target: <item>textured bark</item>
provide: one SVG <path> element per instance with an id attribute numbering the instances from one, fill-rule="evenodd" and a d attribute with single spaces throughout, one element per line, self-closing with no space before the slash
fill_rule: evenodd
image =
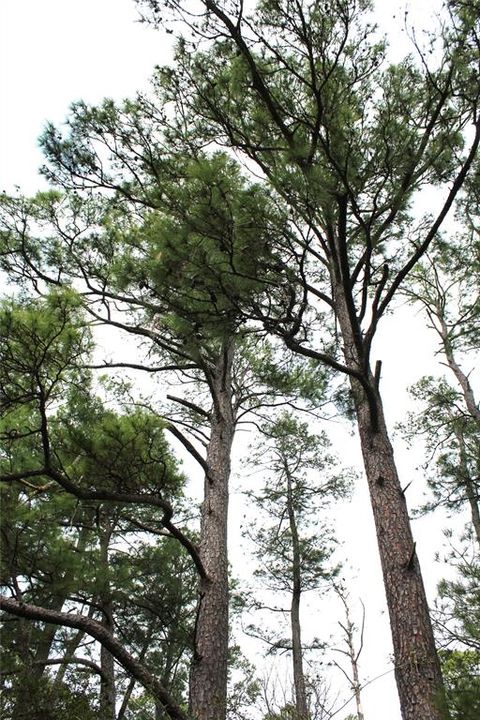
<path id="1" fill-rule="evenodd" d="M 190 676 L 190 714 L 194 720 L 223 720 L 226 716 L 227 665 L 228 657 L 228 605 L 229 601 L 227 539 L 228 493 L 231 448 L 234 434 L 235 419 L 232 403 L 231 374 L 233 351 L 231 347 L 226 349 L 219 359 L 210 380 L 214 408 L 212 414 L 211 431 L 206 460 L 208 470 L 205 479 L 201 519 L 200 554 L 207 576 L 199 581 L 199 596 L 194 643 L 194 654 Z"/>
<path id="2" fill-rule="evenodd" d="M 393 640 L 396 679 L 403 720 L 442 720 L 445 716 L 441 709 L 443 689 L 442 679 L 421 572 L 412 535 L 405 499 L 397 472 L 392 448 L 385 423 L 378 384 L 361 355 L 362 341 L 352 328 L 352 315 L 342 294 L 344 289 L 337 287 L 338 318 L 344 343 L 344 352 L 347 365 L 362 375 L 362 381 L 351 375 L 351 383 L 355 404 L 363 458 L 375 523 Z"/>
<path id="3" fill-rule="evenodd" d="M 359 430 L 375 523 L 391 625 L 395 662 L 395 671 L 403 718 L 407 720 L 439 720 L 443 717 L 439 705 L 442 686 L 442 680 L 422 577 L 411 530 L 406 504 L 397 473 L 392 449 L 384 422 L 380 402 L 378 398 L 378 432 L 372 432 L 368 405 L 364 402 L 358 406 Z"/>
<path id="4" fill-rule="evenodd" d="M 293 587 L 291 608 L 292 655 L 296 713 L 298 720 L 308 720 L 309 716 L 306 694 L 305 680 L 303 666 L 303 656 L 301 636 L 300 613 L 301 589 L 301 561 L 300 546 L 293 499 L 292 480 L 289 470 L 286 466 L 287 490 L 287 508 L 292 541 L 293 571 Z"/>
<path id="5" fill-rule="evenodd" d="M 102 717 L 106 720 L 115 720 L 116 716 L 115 709 L 116 698 L 115 685 L 115 674 L 114 659 L 111 653 L 102 645 L 100 653 L 100 666 L 102 671 L 100 689 L 100 706 Z M 103 622 L 104 627 L 109 631 L 113 631 L 113 624 L 110 620 L 110 614 L 107 608 L 105 616 L 109 618 Z"/>

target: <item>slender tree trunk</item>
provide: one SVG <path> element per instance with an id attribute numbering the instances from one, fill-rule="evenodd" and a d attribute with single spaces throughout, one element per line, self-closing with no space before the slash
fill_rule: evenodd
<path id="1" fill-rule="evenodd" d="M 178 649 L 175 645 L 176 619 L 172 619 L 165 642 L 166 647 L 163 665 L 163 670 L 161 676 L 161 684 L 170 692 L 175 676 L 175 667 L 178 661 Z M 155 720 L 168 720 L 168 716 L 161 704 L 157 702 L 155 708 Z"/>
<path id="2" fill-rule="evenodd" d="M 85 636 L 84 632 L 79 630 L 75 634 L 65 645 L 64 654 L 65 662 L 60 665 L 53 682 L 54 687 L 59 687 L 63 681 L 69 665 L 69 662 L 75 657 L 75 653 L 80 644 Z M 93 617 L 93 606 L 91 606 L 87 617 Z"/>
<path id="3" fill-rule="evenodd" d="M 449 336 L 449 329 L 442 313 L 439 309 L 437 316 L 441 327 L 440 334 L 448 364 L 455 376 L 462 389 L 463 396 L 469 413 L 475 420 L 480 425 L 480 409 L 476 401 L 473 390 L 471 386 L 467 375 L 462 371 L 455 358 Z"/>
<path id="4" fill-rule="evenodd" d="M 303 666 L 303 654 L 301 636 L 300 614 L 301 588 L 301 561 L 300 546 L 293 499 L 292 479 L 288 467 L 285 467 L 287 482 L 287 508 L 292 539 L 293 571 L 293 588 L 291 606 L 292 659 L 293 663 L 293 673 L 295 693 L 295 706 L 298 720 L 308 720 L 309 716 L 306 694 L 305 680 Z"/>
<path id="5" fill-rule="evenodd" d="M 439 307 L 437 314 L 438 319 L 440 323 L 440 334 L 448 364 L 461 387 L 467 410 L 479 426 L 480 423 L 480 409 L 478 405 L 467 375 L 462 371 L 455 358 L 450 340 L 448 327 L 442 312 Z M 467 497 L 470 506 L 472 522 L 477 541 L 480 545 L 480 515 L 478 501 L 478 494 L 475 489 L 468 471 L 468 467 L 463 436 L 457 433 L 457 437 L 460 447 L 461 461 Z"/>
<path id="6" fill-rule="evenodd" d="M 209 578 L 199 582 L 199 597 L 194 642 L 194 653 L 190 677 L 190 714 L 194 720 L 224 720 L 226 716 L 228 641 L 228 606 L 229 600 L 227 542 L 228 488 L 230 470 L 230 455 L 234 432 L 235 421 L 232 403 L 231 374 L 233 351 L 232 345 L 220 357 L 210 380 L 214 407 L 212 415 L 211 432 L 206 459 L 208 470 L 205 480 L 201 519 L 200 556 Z"/>
<path id="7" fill-rule="evenodd" d="M 405 499 L 396 469 L 393 450 L 388 436 L 378 384 L 361 356 L 361 339 L 353 330 L 352 314 L 342 288 L 336 287 L 337 315 L 344 344 L 344 352 L 347 366 L 363 375 L 363 384 L 351 375 L 351 384 L 355 402 L 359 434 L 375 524 L 393 640 L 396 679 L 403 720 L 443 720 L 445 715 L 442 709 L 443 684 L 420 567 L 412 534 Z"/>
<path id="8" fill-rule="evenodd" d="M 135 689 L 136 681 L 133 677 L 129 682 L 126 690 L 122 699 L 122 702 L 118 712 L 116 720 L 123 720 L 126 712 L 134 689 Z M 144 657 L 139 657 L 139 660 L 142 661 Z"/>
<path id="9" fill-rule="evenodd" d="M 125 692 L 118 712 L 116 715 L 116 720 L 123 720 L 127 711 L 132 694 L 136 684 L 136 680 L 133 676 L 129 681 L 127 688 Z M 143 638 L 144 642 L 141 650 L 138 656 L 138 661 L 143 662 L 150 645 L 154 631 L 156 620 L 154 620 L 150 626 L 148 631 Z M 169 717 L 166 713 L 164 717 Z"/>
<path id="10" fill-rule="evenodd" d="M 340 627 L 342 628 L 345 634 L 345 640 L 347 647 L 347 651 L 340 651 L 349 657 L 352 670 L 352 675 L 349 679 L 355 699 L 357 720 L 364 720 L 364 716 L 361 699 L 361 685 L 360 681 L 358 660 L 363 646 L 363 636 L 365 612 L 363 607 L 363 615 L 360 642 L 360 647 L 358 651 L 355 648 L 354 636 L 355 632 L 354 624 L 351 619 L 350 608 L 347 599 L 347 595 L 339 588 L 337 588 L 337 593 L 342 601 L 345 609 L 345 624 L 339 622 Z"/>
<path id="11" fill-rule="evenodd" d="M 113 607 L 109 576 L 109 547 L 113 526 L 106 509 L 101 508 L 99 525 L 100 541 L 100 560 L 99 564 L 100 582 L 99 603 L 102 610 L 102 624 L 110 634 L 114 635 Z M 116 699 L 115 666 L 113 655 L 101 644 L 100 653 L 100 664 L 102 671 L 100 687 L 100 713 L 103 720 L 116 720 Z"/>
<path id="12" fill-rule="evenodd" d="M 364 720 L 364 715 L 361 700 L 361 685 L 359 680 L 358 665 L 353 655 L 351 659 L 352 668 L 353 690 L 355 697 L 356 706 L 357 714 L 357 720 Z"/>
<path id="13" fill-rule="evenodd" d="M 30 623 L 22 618 L 16 623 L 17 643 L 17 652 L 23 664 L 22 668 L 16 679 L 16 683 L 15 704 L 12 713 L 12 720 L 27 720 L 27 707 L 37 704 L 37 698 L 38 686 L 33 680 L 31 672 L 32 667 L 29 653 L 29 649 L 32 633 L 32 628 Z"/>
<path id="14" fill-rule="evenodd" d="M 478 491 L 472 478 L 471 472 L 469 470 L 467 455 L 467 451 L 465 445 L 465 439 L 462 431 L 458 428 L 455 433 L 459 445 L 460 463 L 459 472 L 461 481 L 464 486 L 467 499 L 469 504 L 473 528 L 477 541 L 480 546 L 480 513 L 478 501 Z"/>
<path id="15" fill-rule="evenodd" d="M 475 490 L 471 481 L 467 485 L 467 496 L 470 507 L 471 513 L 472 523 L 477 541 L 480 546 L 480 512 L 478 502 L 478 494 Z"/>

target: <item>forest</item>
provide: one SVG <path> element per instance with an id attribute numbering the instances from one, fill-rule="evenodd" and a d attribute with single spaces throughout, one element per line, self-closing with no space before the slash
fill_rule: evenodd
<path id="1" fill-rule="evenodd" d="M 357 513 L 354 530 L 361 537 L 374 532 L 382 579 L 373 590 L 388 619 L 391 665 L 402 720 L 475 720 L 480 717 L 480 0 L 448 0 L 422 33 L 403 14 L 407 45 L 403 58 L 395 58 L 377 26 L 371 0 L 134 0 L 141 21 L 160 37 L 173 36 L 173 61 L 155 67 L 148 91 L 96 103 L 76 99 L 64 124 L 48 122 L 40 139 L 44 161 L 39 192 L 0 193 L 0 397 L 1 593 L 0 713 L 5 720 L 370 720 L 364 693 L 378 678 L 364 664 L 370 606 L 358 596 L 340 532 L 342 508 L 354 503 L 358 486 L 368 493 L 370 513 Z M 413 327 L 431 339 L 437 368 L 408 388 L 412 408 L 395 427 L 386 408 L 397 392 L 384 378 L 385 326 L 411 322 L 398 363 L 414 363 L 421 343 Z M 415 520 L 435 517 L 437 561 L 444 564 L 432 603 L 421 570 Z M 399 463 L 398 437 L 419 459 L 415 477 L 403 477 Z M 389 699 L 379 715 L 387 720 L 397 697 Z"/>

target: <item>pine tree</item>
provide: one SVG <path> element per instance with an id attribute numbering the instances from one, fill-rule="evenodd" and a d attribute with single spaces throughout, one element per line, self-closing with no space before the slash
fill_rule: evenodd
<path id="1" fill-rule="evenodd" d="M 249 498 L 257 509 L 255 521 L 245 534 L 254 542 L 259 565 L 255 574 L 262 582 L 262 586 L 273 594 L 277 624 L 282 614 L 283 597 L 289 604 L 289 608 L 283 612 L 289 616 L 289 632 L 287 637 L 272 636 L 253 627 L 249 631 L 267 641 L 270 652 L 291 650 L 294 687 L 295 720 L 309 720 L 310 714 L 307 681 L 304 669 L 304 654 L 308 647 L 302 642 L 300 609 L 302 596 L 308 591 L 319 590 L 330 582 L 338 569 L 332 563 L 331 558 L 334 548 L 334 538 L 331 530 L 326 524 L 319 521 L 318 517 L 331 501 L 346 494 L 347 484 L 344 478 L 335 472 L 335 461 L 329 450 L 327 436 L 316 436 L 309 432 L 308 425 L 285 411 L 275 420 L 262 426 L 263 437 L 250 460 L 256 472 L 266 473 L 266 481 L 261 490 L 249 493 Z M 257 601 L 259 610 L 269 610 L 265 603 Z"/>
<path id="2" fill-rule="evenodd" d="M 353 395 L 364 462 L 374 514 L 392 631 L 398 691 L 404 720 L 421 717 L 438 720 L 442 681 L 423 584 L 405 502 L 384 417 L 380 384 L 380 363 L 372 361 L 372 346 L 379 324 L 406 278 L 435 239 L 475 163 L 480 137 L 478 69 L 478 2 L 448 2 L 448 18 L 440 33 L 430 32 L 425 45 L 396 65 L 386 61 L 386 45 L 376 36 L 368 17 L 369 3 L 346 0 L 307 3 L 290 0 L 264 0 L 250 15 L 241 3 L 203 0 L 204 15 L 192 17 L 184 0 L 165 3 L 145 0 L 157 21 L 166 8 L 183 21 L 193 33 L 193 41 L 180 40 L 175 65 L 159 72 L 159 82 L 171 88 L 170 100 L 205 142 L 226 144 L 241 153 L 260 170 L 271 190 L 289 206 L 293 231 L 283 242 L 281 279 L 262 302 L 253 301 L 245 312 L 256 317 L 270 331 L 281 335 L 289 349 L 325 363 L 348 376 Z M 412 209 L 427 187 L 437 187 L 442 199 L 437 214 L 418 219 Z M 336 327 L 342 340 L 332 353 L 331 340 Z M 202 50 L 195 51 L 196 37 L 202 36 Z M 320 333 L 330 319 L 331 335 Z M 463 134 L 473 124 L 472 133 Z"/>

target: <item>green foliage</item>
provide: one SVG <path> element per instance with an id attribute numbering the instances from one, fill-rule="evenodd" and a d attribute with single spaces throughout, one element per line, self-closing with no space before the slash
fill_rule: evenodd
<path id="1" fill-rule="evenodd" d="M 464 651 L 456 650 L 440 650 L 440 657 L 445 685 L 447 706 L 452 720 L 476 720 L 480 712 L 480 652 L 471 650 Z"/>
<path id="2" fill-rule="evenodd" d="M 20 690 L 17 685 L 15 679 L 8 688 L 0 693 L 0 707 L 4 720 L 9 720 L 13 717 L 17 720 L 67 720 L 102 720 L 97 707 L 93 693 L 86 687 L 79 686 L 73 687 L 63 684 L 54 684 L 47 678 L 34 679 L 23 676 L 20 681 L 23 685 Z M 16 699 L 20 693 L 24 699 L 24 709 L 19 708 Z"/>
<path id="3" fill-rule="evenodd" d="M 274 391 L 279 395 L 293 397 L 295 401 L 302 399 L 315 406 L 320 406 L 326 402 L 327 386 L 327 373 L 325 367 L 315 360 L 310 360 L 286 353 L 267 340 L 260 343 L 256 342 L 250 345 L 245 343 L 243 353 L 252 371 L 257 382 Z"/>
<path id="4" fill-rule="evenodd" d="M 448 238 L 440 238 L 432 252 L 417 267 L 406 290 L 409 297 L 423 306 L 430 325 L 437 333 L 441 341 L 443 354 L 454 354 L 458 359 L 468 357 L 468 352 L 475 352 L 478 347 L 480 336 L 478 329 L 480 325 L 480 296 L 478 290 L 480 282 L 480 242 L 478 238 L 478 229 L 469 225 L 468 220 L 473 224 L 478 224 L 478 205 L 474 189 L 470 186 L 462 197 L 459 204 L 458 219 L 462 224 L 461 231 Z M 474 182 L 475 178 L 471 176 L 470 181 Z"/>
<path id="5" fill-rule="evenodd" d="M 439 595 L 436 614 L 437 628 L 438 633 L 444 642 L 459 642 L 468 648 L 480 651 L 480 567 L 478 546 L 469 532 L 460 540 L 461 544 L 457 548 L 450 539 L 451 550 L 447 560 L 457 571 L 457 577 L 453 580 L 442 580 L 438 587 Z"/>
<path id="6" fill-rule="evenodd" d="M 355 315 L 358 335 L 365 338 L 367 356 L 378 322 L 404 279 L 438 231 L 428 234 L 434 220 L 427 212 L 422 218 L 417 208 L 425 206 L 424 190 L 437 187 L 444 197 L 444 188 L 458 176 L 457 190 L 463 184 L 462 167 L 469 150 L 465 128 L 476 121 L 478 102 L 478 35 L 473 20 L 477 3 L 448 3 L 448 21 L 426 30 L 421 43 L 415 35 L 415 50 L 397 63 L 388 62 L 388 49 L 372 23 L 371 3 L 342 0 L 312 2 L 289 0 L 264 0 L 249 11 L 234 3 L 212 2 L 200 20 L 192 17 L 184 0 L 164 4 L 146 0 L 139 3 L 150 8 L 155 23 L 170 13 L 190 24 L 192 31 L 210 39 L 209 44 L 179 39 L 175 67 L 158 68 L 155 83 L 156 96 L 178 117 L 169 126 L 170 136 L 180 143 L 186 139 L 198 150 L 210 142 L 230 147 L 260 172 L 271 195 L 287 206 L 292 225 L 275 240 L 288 290 L 278 282 L 275 292 L 267 283 L 262 301 L 249 307 L 249 315 L 262 320 L 269 331 L 283 335 L 291 345 L 294 337 L 298 340 L 297 352 L 323 352 L 334 361 L 342 351 L 334 336 L 333 316 L 338 312 L 332 281 L 342 279 L 352 300 L 350 310 Z M 469 159 L 465 168 L 472 194 L 478 193 L 477 168 Z M 470 214 L 476 203 L 464 202 L 463 208 Z"/>
<path id="7" fill-rule="evenodd" d="M 142 410 L 134 410 L 122 415 L 107 410 L 91 391 L 89 374 L 82 369 L 82 364 L 88 362 L 91 343 L 84 320 L 78 314 L 78 297 L 72 294 L 54 292 L 44 300 L 22 302 L 18 305 L 7 303 L 0 316 L 0 324 L 6 339 L 1 351 L 2 368 L 0 379 L 4 403 L 4 413 L 1 429 L 6 445 L 6 456 L 1 460 L 3 468 L 11 472 L 41 469 L 56 469 L 85 489 L 115 490 L 119 492 L 162 492 L 167 496 L 172 495 L 183 480 L 163 435 L 164 423 L 159 417 Z"/>
<path id="8" fill-rule="evenodd" d="M 421 435 L 425 443 L 429 468 L 428 481 L 434 496 L 433 502 L 427 504 L 426 509 L 442 504 L 454 511 L 469 504 L 477 534 L 480 539 L 480 524 L 478 520 L 480 423 L 477 406 L 469 376 L 475 364 L 479 338 L 480 300 L 478 289 L 480 266 L 479 246 L 475 231 L 464 226 L 462 233 L 447 240 L 441 238 L 432 252 L 417 267 L 406 289 L 407 296 L 422 307 L 429 324 L 439 338 L 442 363 L 450 370 L 450 378 L 424 377 L 410 390 L 421 409 L 409 415 L 405 433 L 410 441 Z M 464 201 L 468 202 L 473 199 L 471 189 L 467 189 Z M 479 212 L 471 207 L 471 218 Z"/>
<path id="9" fill-rule="evenodd" d="M 298 720 L 298 714 L 294 705 L 289 703 L 277 712 L 269 712 L 264 716 L 263 720 Z"/>
<path id="10" fill-rule="evenodd" d="M 89 608 L 92 616 L 102 622 L 106 613 L 113 614 L 115 629 L 132 653 L 144 656 L 144 662 L 155 673 L 164 673 L 164 682 L 181 695 L 186 683 L 185 658 L 191 639 L 191 610 L 194 599 L 195 576 L 190 560 L 175 539 L 162 537 L 162 515 L 146 507 L 118 503 L 110 507 L 98 501 L 77 499 L 75 493 L 105 492 L 159 498 L 182 504 L 184 478 L 163 434 L 165 422 L 149 411 L 121 405 L 113 412 L 94 394 L 89 373 L 84 370 L 92 345 L 76 294 L 55 291 L 42 299 L 3 303 L 0 321 L 3 330 L 1 383 L 3 400 L 0 428 L 3 445 L 0 467 L 2 478 L 2 535 L 1 582 L 3 592 L 29 603 L 54 610 L 70 609 L 79 612 Z M 96 685 L 91 675 L 69 666 L 69 694 L 46 663 L 49 656 L 75 654 L 80 638 L 74 631 L 58 630 L 53 626 L 8 619 L 3 628 L 7 672 L 1 694 L 6 708 L 22 706 L 25 691 L 39 718 L 96 717 L 96 705 L 89 698 Z M 82 656 L 97 661 L 92 647 L 85 647 Z"/>
<path id="11" fill-rule="evenodd" d="M 421 404 L 419 412 L 409 414 L 404 433 L 410 442 L 420 437 L 424 440 L 428 464 L 427 480 L 433 495 L 433 500 L 428 502 L 421 510 L 428 510 L 440 505 L 446 506 L 450 511 L 457 511 L 478 497 L 479 488 L 478 481 L 478 465 L 479 461 L 478 448 L 480 440 L 478 422 L 465 412 L 462 394 L 443 379 L 424 377 L 411 390 L 412 396 Z"/>
<path id="12" fill-rule="evenodd" d="M 332 501 L 348 494 L 349 486 L 347 479 L 338 470 L 325 435 L 313 435 L 307 425 L 291 414 L 285 412 L 262 427 L 263 437 L 249 460 L 256 470 L 264 474 L 265 482 L 261 489 L 247 493 L 256 516 L 255 521 L 245 533 L 254 543 L 258 566 L 255 573 L 266 591 L 275 593 L 274 605 L 280 606 L 299 593 L 326 587 L 339 570 L 330 560 L 335 548 L 335 537 L 322 512 Z M 278 623 L 273 634 L 263 627 L 250 626 L 250 632 L 265 639 L 271 652 L 291 650 L 291 638 L 281 637 Z M 316 639 L 313 644 L 317 649 L 322 644 Z M 262 601 L 258 600 L 258 608 L 262 609 Z"/>
<path id="13" fill-rule="evenodd" d="M 173 333 L 189 340 L 193 331 L 215 336 L 233 332 L 240 322 L 240 299 L 256 294 L 262 286 L 259 282 L 276 270 L 270 248 L 286 222 L 285 215 L 260 183 L 252 183 L 241 173 L 239 165 L 224 153 L 188 152 L 188 136 L 179 148 L 169 135 L 169 125 L 162 105 L 166 100 L 161 93 L 153 102 L 141 97 L 118 106 L 109 99 L 96 108 L 77 102 L 72 108 L 67 137 L 49 126 L 43 139 L 43 147 L 50 162 L 49 177 L 68 188 L 63 198 L 55 192 L 29 201 L 4 197 L 5 267 L 28 276 L 33 265 L 51 279 L 54 268 L 59 267 L 63 279 L 90 277 L 89 290 L 101 294 L 105 286 L 138 308 Z M 17 223 L 19 213 L 25 215 L 27 230 L 19 253 Z M 33 237 L 40 228 L 38 218 L 49 227 L 41 249 Z M 93 187 L 96 193 L 86 195 L 84 204 L 79 203 L 78 190 Z M 17 264 L 19 254 L 29 259 L 20 269 Z M 63 239 L 59 238 L 58 227 L 63 229 Z"/>
<path id="14" fill-rule="evenodd" d="M 144 259 L 136 262 L 127 256 L 121 259 L 118 277 L 121 284 L 136 279 L 147 286 L 152 303 L 163 301 L 166 311 L 155 320 L 182 337 L 189 337 L 201 333 L 204 338 L 233 333 L 242 320 L 240 311 L 241 299 L 259 293 L 259 266 L 264 276 L 268 260 L 267 242 L 275 231 L 276 210 L 259 185 L 251 185 L 241 176 L 237 165 L 222 154 L 190 160 L 179 159 L 175 187 L 170 191 L 173 196 L 165 208 L 148 214 L 143 225 L 135 229 L 126 238 L 127 247 L 133 247 L 135 255 L 144 252 Z"/>
<path id="15" fill-rule="evenodd" d="M 109 585 L 115 598 L 118 622 L 127 636 L 122 585 L 140 593 L 141 620 L 129 639 L 134 650 L 145 627 L 160 635 L 171 624 L 143 583 L 151 567 L 175 567 L 180 561 L 165 543 L 143 548 L 134 571 L 115 551 L 101 581 L 92 572 L 104 534 L 105 509 L 96 502 L 75 504 L 65 490 L 123 492 L 178 500 L 184 480 L 163 439 L 163 423 L 149 412 L 107 409 L 91 390 L 91 379 L 81 366 L 92 345 L 81 307 L 95 319 L 115 323 L 151 342 L 150 351 L 211 382 L 211 368 L 234 336 L 251 364 L 248 392 L 241 388 L 252 408 L 260 381 L 282 392 L 321 402 L 326 381 L 318 366 L 279 362 L 269 347 L 256 354 L 244 339 L 244 326 L 282 335 L 289 346 L 318 358 L 338 369 L 337 300 L 343 296 L 358 354 L 354 371 L 368 377 L 370 347 L 379 320 L 405 276 L 439 230 L 427 217 L 417 223 L 414 210 L 427 187 L 453 187 L 446 208 L 468 171 L 465 129 L 478 113 L 478 0 L 447 2 L 450 17 L 438 39 L 440 61 L 429 62 L 426 49 L 394 65 L 386 62 L 386 48 L 368 19 L 372 4 L 366 0 L 262 0 L 248 19 L 248 40 L 243 41 L 243 4 L 229 3 L 226 26 L 210 1 L 206 14 L 190 22 L 212 41 L 196 53 L 185 39 L 178 43 L 176 68 L 158 70 L 153 100 L 140 97 L 117 106 L 111 99 L 93 108 L 82 102 L 74 104 L 65 135 L 50 125 L 41 140 L 47 157 L 46 175 L 57 187 L 32 199 L 2 197 L 2 267 L 42 293 L 46 286 L 77 287 L 79 292 L 57 290 L 35 304 L 29 300 L 3 306 L 0 331 L 8 339 L 2 348 L 0 386 L 6 411 L 1 429 L 6 449 L 0 460 L 7 484 L 5 585 L 12 593 L 43 600 L 55 594 L 51 568 L 59 566 L 62 577 L 55 602 L 89 603 Z M 317 587 L 331 552 L 326 531 L 311 520 L 327 494 L 344 495 L 345 482 L 330 471 L 327 444 L 291 418 L 283 417 L 269 429 L 270 444 L 260 451 L 274 478 L 254 499 L 272 520 L 257 535 L 262 554 L 274 558 L 263 571 L 277 589 L 290 590 L 292 525 L 284 523 L 286 505 L 306 531 L 297 544 L 303 571 L 303 589 Z M 474 428 L 446 409 L 457 398 L 448 388 L 428 386 L 429 422 L 454 435 L 457 448 L 446 447 L 438 459 L 445 487 L 433 486 L 443 502 L 445 488 L 459 504 L 466 486 L 462 474 L 479 477 L 473 458 Z M 465 350 L 478 339 L 478 298 L 469 295 L 462 321 L 448 334 L 447 343 Z M 143 524 L 160 526 L 145 510 L 126 518 L 123 505 L 109 515 L 113 542 L 124 533 L 132 542 Z M 239 152 L 260 170 L 262 180 L 250 183 L 229 154 L 204 150 L 213 142 Z M 170 607 L 182 590 L 172 585 L 165 589 L 165 605 Z M 478 196 L 477 169 L 466 185 L 469 199 Z M 177 0 L 165 4 L 179 16 L 187 6 Z M 84 567 L 74 561 L 77 545 L 84 545 Z M 311 485 L 312 473 L 328 475 L 323 483 Z M 438 46 L 434 31 L 426 36 L 432 50 Z M 146 0 L 155 11 L 161 4 Z"/>
<path id="16" fill-rule="evenodd" d="M 250 716 L 251 709 L 255 707 L 256 702 L 260 695 L 261 690 L 259 681 L 256 675 L 256 669 L 247 659 L 242 652 L 241 648 L 237 644 L 229 646 L 229 683 L 227 701 L 227 716 L 228 720 L 247 720 Z"/>
<path id="17" fill-rule="evenodd" d="M 42 393 L 46 402 L 53 403 L 58 397 L 58 387 L 62 380 L 73 382 L 76 369 L 76 359 L 89 352 L 92 346 L 87 327 L 80 311 L 80 300 L 72 290 L 54 290 L 41 300 L 24 299 L 17 302 L 3 301 L 0 316 L 0 331 L 3 339 L 1 351 L 2 373 L 0 378 L 2 397 L 7 408 L 14 403 L 20 404 L 30 400 Z M 79 381 L 83 379 L 80 374 Z"/>
<path id="18" fill-rule="evenodd" d="M 177 462 L 170 453 L 163 432 L 165 423 L 157 416 L 145 411 L 138 410 L 122 415 L 104 409 L 90 415 L 88 425 L 78 426 L 69 411 L 63 411 L 61 418 L 68 435 L 62 443 L 63 448 L 68 454 L 70 463 L 74 464 L 74 470 L 86 487 L 94 488 L 111 489 L 119 492 L 160 493 L 166 498 L 174 496 L 183 478 L 179 473 Z"/>

